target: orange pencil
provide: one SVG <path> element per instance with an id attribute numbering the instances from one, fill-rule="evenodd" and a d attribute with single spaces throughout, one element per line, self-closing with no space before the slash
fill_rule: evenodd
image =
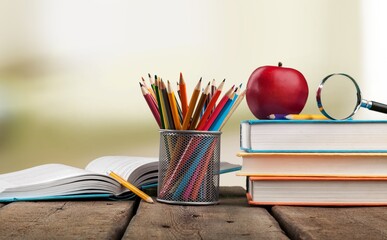
<path id="1" fill-rule="evenodd" d="M 188 101 L 187 97 L 186 84 L 183 77 L 182 73 L 180 72 L 179 86 L 180 92 L 181 105 L 183 117 L 184 118 L 188 111 Z"/>
<path id="2" fill-rule="evenodd" d="M 202 93 L 193 115 L 192 121 L 189 128 L 190 130 L 194 130 L 196 128 L 197 122 L 201 113 L 206 100 L 207 100 L 208 97 L 210 92 L 210 82 L 209 82 L 203 93 Z"/>
<path id="3" fill-rule="evenodd" d="M 175 128 L 177 130 L 181 130 L 181 126 L 180 119 L 176 103 L 176 101 L 174 93 L 171 88 L 170 82 L 168 80 L 167 83 L 167 92 L 171 109 L 171 111 Z"/>
<path id="4" fill-rule="evenodd" d="M 201 77 L 195 88 L 192 95 L 188 109 L 188 110 L 184 118 L 182 129 L 185 130 L 186 130 L 190 127 L 189 126 L 191 119 L 192 114 L 195 108 L 196 103 L 199 93 L 200 93 L 201 85 L 202 78 Z M 179 86 L 181 87 L 181 85 Z M 181 90 L 181 88 L 179 89 Z"/>
<path id="5" fill-rule="evenodd" d="M 202 130 L 215 105 L 217 100 L 220 95 L 225 82 L 225 80 L 223 80 L 213 95 L 209 103 L 206 108 L 206 109 L 201 118 L 196 129 L 198 130 Z"/>

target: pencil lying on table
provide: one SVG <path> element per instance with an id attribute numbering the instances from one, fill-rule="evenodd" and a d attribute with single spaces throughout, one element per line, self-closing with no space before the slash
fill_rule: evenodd
<path id="1" fill-rule="evenodd" d="M 116 180 L 122 185 L 144 200 L 149 203 L 154 203 L 153 199 L 145 193 L 127 181 L 122 178 L 118 175 L 112 171 L 110 171 L 109 176 Z"/>

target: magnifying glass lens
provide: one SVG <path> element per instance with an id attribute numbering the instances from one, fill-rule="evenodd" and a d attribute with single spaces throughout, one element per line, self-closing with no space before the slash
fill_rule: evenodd
<path id="1" fill-rule="evenodd" d="M 358 104 L 358 90 L 355 85 L 353 81 L 347 77 L 342 75 L 334 75 L 327 79 L 321 92 L 321 102 L 326 113 L 330 116 L 335 119 L 345 119 L 351 116 L 357 110 Z"/>

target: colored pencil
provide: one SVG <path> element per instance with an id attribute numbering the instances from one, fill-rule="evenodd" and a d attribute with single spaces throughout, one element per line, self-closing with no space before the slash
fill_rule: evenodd
<path id="1" fill-rule="evenodd" d="M 185 196 L 191 198 L 191 200 L 197 200 L 199 190 L 201 185 L 202 185 L 204 178 L 208 173 L 208 168 L 212 159 L 213 162 L 213 154 L 216 147 L 216 142 L 214 138 L 205 157 L 201 161 L 200 165 L 196 168 L 195 173 L 192 180 L 190 181 L 193 181 L 193 188 L 190 189 L 190 184 L 185 191 L 189 192 L 187 196 Z"/>
<path id="2" fill-rule="evenodd" d="M 219 97 L 222 91 L 225 81 L 226 80 L 223 80 L 213 95 L 209 103 L 206 108 L 206 109 L 201 118 L 196 128 L 198 130 L 203 130 L 203 128 L 208 118 L 213 110 L 213 109 L 216 104 L 217 100 Z"/>
<path id="3" fill-rule="evenodd" d="M 179 103 L 178 99 L 177 98 L 175 94 L 174 98 L 175 96 L 175 100 L 179 116 L 180 121 L 182 124 L 183 120 L 182 111 L 180 106 Z"/>
<path id="4" fill-rule="evenodd" d="M 324 116 L 319 114 L 271 114 L 270 116 L 269 114 L 269 119 L 290 120 L 327 120 L 329 119 Z"/>
<path id="5" fill-rule="evenodd" d="M 188 110 L 184 118 L 182 129 L 184 130 L 188 130 L 189 129 L 189 125 L 191 121 L 191 117 L 193 112 L 195 108 L 197 99 L 200 93 L 201 85 L 202 78 L 201 77 L 195 88 L 192 94 L 189 105 L 188 106 Z M 181 85 L 179 86 L 182 87 Z M 181 89 L 183 88 L 179 88 Z"/>
<path id="6" fill-rule="evenodd" d="M 140 82 L 140 85 L 143 96 L 147 103 L 156 121 L 160 128 L 161 126 L 160 115 L 155 102 L 152 100 L 152 96 L 150 94 L 147 90 L 145 86 L 143 86 Z"/>
<path id="7" fill-rule="evenodd" d="M 156 97 L 152 88 L 148 86 L 144 78 L 142 76 L 142 83 L 144 86 L 149 92 L 153 98 L 156 103 Z"/>
<path id="8" fill-rule="evenodd" d="M 196 128 L 197 122 L 201 113 L 205 102 L 209 95 L 210 91 L 210 82 L 209 82 L 203 93 L 202 93 L 193 115 L 192 121 L 189 128 L 190 130 L 194 130 Z"/>
<path id="9" fill-rule="evenodd" d="M 161 79 L 160 83 L 161 85 L 161 90 L 162 92 L 165 109 L 165 111 L 167 118 L 169 129 L 175 129 L 172 113 L 171 108 L 169 101 L 168 94 L 166 88 L 166 86 L 163 80 Z"/>
<path id="10" fill-rule="evenodd" d="M 183 77 L 182 73 L 180 71 L 179 86 L 180 92 L 181 106 L 182 110 L 183 118 L 185 117 L 188 111 L 188 101 L 187 97 L 186 84 Z"/>
<path id="11" fill-rule="evenodd" d="M 233 86 L 226 92 L 220 101 L 215 108 L 213 112 L 209 117 L 205 123 L 204 126 L 199 129 L 198 127 L 198 130 L 201 130 L 208 131 L 212 124 L 215 120 L 231 96 L 232 93 L 233 95 L 234 86 Z"/>
<path id="12" fill-rule="evenodd" d="M 211 146 L 210 144 L 215 140 L 211 138 L 204 138 L 201 142 L 200 140 L 201 147 L 197 149 L 195 147 L 195 150 L 197 150 L 195 157 L 190 164 L 184 175 L 182 175 L 182 180 L 178 184 L 177 189 L 173 192 L 173 196 L 171 196 L 175 199 L 178 199 L 181 195 L 186 186 L 188 186 L 188 183 L 201 161 L 205 155 L 205 154 L 209 152 Z"/>
<path id="13" fill-rule="evenodd" d="M 244 98 L 246 94 L 246 90 L 244 90 L 238 97 L 234 104 L 232 106 L 226 117 L 221 125 L 219 129 L 220 132 L 221 130 L 224 126 L 228 120 L 231 116 L 242 101 Z"/>
<path id="14" fill-rule="evenodd" d="M 158 87 L 157 80 L 155 80 L 154 86 L 155 96 L 156 94 L 156 99 L 158 107 L 160 120 L 161 124 L 161 129 L 164 129 L 165 127 L 163 116 L 162 108 L 160 99 Z"/>
<path id="15" fill-rule="evenodd" d="M 175 129 L 177 130 L 181 130 L 181 126 L 180 119 L 177 106 L 176 103 L 176 101 L 174 93 L 171 88 L 170 82 L 168 80 L 167 83 L 167 92 L 172 115 Z"/>
<path id="16" fill-rule="evenodd" d="M 160 99 L 161 110 L 164 124 L 164 128 L 166 129 L 170 129 L 169 120 L 168 118 L 166 109 L 165 104 L 165 100 L 163 95 L 162 88 L 161 80 L 158 78 L 157 77 L 158 91 Z"/>
<path id="17" fill-rule="evenodd" d="M 227 101 L 226 103 L 217 117 L 210 127 L 209 130 L 212 131 L 218 131 L 227 114 L 231 108 L 239 93 L 240 88 L 238 86 Z"/>
<path id="18" fill-rule="evenodd" d="M 149 83 L 150 81 L 151 86 L 153 89 L 154 91 L 155 81 L 152 77 L 150 73 L 148 73 Z"/>
<path id="19" fill-rule="evenodd" d="M 154 203 L 153 199 L 145 193 L 127 181 L 125 180 L 121 177 L 112 171 L 110 171 L 109 175 L 114 179 L 117 181 L 122 185 L 144 200 L 149 203 Z"/>

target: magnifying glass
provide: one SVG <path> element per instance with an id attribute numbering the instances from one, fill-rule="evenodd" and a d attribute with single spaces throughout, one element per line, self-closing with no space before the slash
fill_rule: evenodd
<path id="1" fill-rule="evenodd" d="M 383 113 L 387 113 L 387 105 L 378 102 L 362 99 L 360 88 L 355 80 L 349 75 L 342 73 L 334 73 L 327 76 L 321 81 L 316 94 L 317 105 L 321 113 L 328 118 L 334 120 L 343 120 L 351 118 L 361 107 L 371 110 Z"/>

